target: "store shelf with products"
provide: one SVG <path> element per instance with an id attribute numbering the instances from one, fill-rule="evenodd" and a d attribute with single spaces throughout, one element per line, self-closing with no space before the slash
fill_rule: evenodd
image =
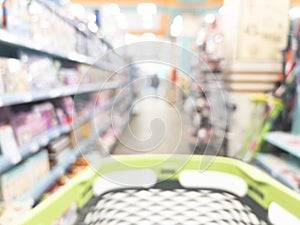
<path id="1" fill-rule="evenodd" d="M 268 132 L 264 137 L 265 141 L 266 141 L 277 148 L 276 153 L 260 153 L 255 156 L 254 163 L 256 164 L 265 170 L 278 180 L 289 187 L 298 192 L 300 192 L 300 169 L 299 165 L 300 155 L 300 136 L 290 133 L 280 131 Z M 282 152 L 279 154 L 278 152 Z"/>
<path id="2" fill-rule="evenodd" d="M 42 153 L 45 154 L 44 146 L 49 152 L 47 157 L 50 159 L 50 168 L 47 173 L 40 177 L 39 180 L 34 183 L 34 187 L 25 193 L 27 194 L 21 198 L 25 200 L 25 201 L 30 200 L 34 202 L 38 202 L 43 193 L 65 173 L 73 162 L 82 154 L 85 154 L 94 149 L 89 147 L 93 142 L 97 141 L 98 137 L 103 137 L 111 128 L 111 121 L 104 116 L 110 116 L 110 111 L 113 104 L 117 105 L 120 111 L 117 110 L 117 114 L 122 113 L 126 113 L 130 106 L 130 101 L 126 100 L 128 96 L 123 96 L 119 98 L 111 96 L 108 91 L 107 100 L 102 99 L 101 104 L 97 106 L 93 109 L 83 110 L 83 113 L 78 113 L 79 119 L 73 119 L 74 121 L 73 127 L 69 124 L 64 124 L 55 126 L 47 130 L 40 135 L 36 136 L 31 140 L 25 144 L 20 146 L 17 151 L 22 157 L 13 163 L 7 156 L 2 156 L 3 165 L 1 163 L 1 179 L 5 179 L 2 177 L 7 177 L 11 174 L 19 174 L 23 169 L 23 164 L 28 164 L 27 161 L 34 159 L 36 154 Z M 71 141 L 68 134 L 70 131 L 72 136 L 78 129 L 80 133 L 90 129 L 85 127 L 90 127 L 97 115 L 99 115 L 96 134 L 89 132 L 88 136 L 84 136 L 84 138 L 78 140 L 79 145 L 78 147 L 64 150 L 50 150 L 48 149 L 60 149 L 59 145 L 66 145 L 61 143 L 60 139 L 64 136 L 70 141 Z M 111 141 L 113 137 L 116 143 L 116 138 L 114 135 L 110 135 Z M 7 190 L 8 184 L 6 186 L 2 186 L 3 190 Z M 95 95 L 90 99 L 95 101 Z M 53 159 L 57 161 L 53 166 Z M 31 183 L 29 178 L 27 183 Z M 118 104 L 119 103 L 127 103 L 125 104 Z M 25 177 L 29 175 L 28 174 L 23 176 Z M 91 105 L 89 102 L 87 105 Z"/>
<path id="3" fill-rule="evenodd" d="M 266 134 L 264 138 L 265 138 L 265 140 L 283 150 L 291 154 L 300 159 L 300 136 L 290 133 L 279 131 L 274 131 L 276 132 L 271 132 Z"/>
<path id="4" fill-rule="evenodd" d="M 261 122 L 260 122 L 262 129 L 258 135 L 258 140 L 253 155 L 254 163 L 266 171 L 275 178 L 298 193 L 300 190 L 300 140 L 299 132 L 297 132 L 297 121 L 299 121 L 300 116 L 298 107 L 300 78 L 300 68 L 298 64 L 299 60 L 295 59 L 296 55 L 294 51 L 300 51 L 288 46 L 283 58 L 283 74 L 282 72 L 283 79 L 280 85 L 273 90 L 272 94 L 279 98 L 278 105 L 278 110 L 274 110 L 274 113 L 262 116 Z M 268 100 L 265 103 L 263 113 L 271 109 L 275 109 Z M 287 53 L 289 50 L 293 57 L 287 57 Z M 292 40 L 295 39 L 299 39 L 295 35 L 291 35 Z M 265 152 L 255 154 L 257 151 Z"/>
<path id="5" fill-rule="evenodd" d="M 26 158 L 48 144 L 53 140 L 58 137 L 64 134 L 68 133 L 73 129 L 75 129 L 90 120 L 94 114 L 110 109 L 113 104 L 117 104 L 122 101 L 123 101 L 125 97 L 121 97 L 116 103 L 115 100 L 117 98 L 112 98 L 109 102 L 101 104 L 98 106 L 96 106 L 94 110 L 88 110 L 81 115 L 75 118 L 73 123 L 64 123 L 57 125 L 56 121 L 48 127 L 51 128 L 44 128 L 42 133 L 36 136 L 33 135 L 31 139 L 30 137 L 24 144 L 19 145 L 17 149 L 14 149 L 15 154 L 9 153 L 11 154 L 6 154 L 7 151 L 4 149 L 2 153 L 4 154 L 0 156 L 1 167 L 0 165 L 0 173 L 1 173 L 10 168 L 22 160 Z M 5 145 L 5 143 L 1 143 L 1 147 Z M 56 112 L 58 110 L 55 108 Z M 43 106 L 43 104 L 40 105 Z"/>
<path id="6" fill-rule="evenodd" d="M 99 36 L 97 33 L 97 24 L 93 24 L 95 29 L 90 28 L 91 23 L 88 23 L 82 16 L 78 17 L 72 15 L 68 9 L 60 6 L 50 1 L 34 0 L 30 2 L 16 1 L 12 2 L 4 1 L 1 6 L 3 13 L 0 23 L 1 30 L 0 33 L 0 42 L 1 48 L 7 57 L 12 57 L 17 58 L 20 50 L 47 56 L 59 61 L 79 63 L 115 72 L 114 67 L 117 62 L 125 59 L 115 53 L 113 62 L 106 59 L 99 60 L 99 57 L 103 56 L 111 46 L 108 41 L 104 39 L 103 35 Z"/>
<path id="7" fill-rule="evenodd" d="M 18 51 L 22 50 L 29 51 L 34 53 L 46 55 L 51 57 L 55 59 L 74 62 L 76 63 L 80 63 L 88 65 L 94 65 L 95 61 L 92 57 L 88 57 L 84 55 L 74 52 L 68 53 L 60 51 L 57 49 L 48 49 L 45 47 L 41 45 L 34 43 L 31 39 L 27 38 L 23 38 L 10 33 L 4 30 L 0 30 L 0 44 L 2 47 L 9 48 L 9 50 L 14 53 L 10 53 L 16 55 L 17 55 Z"/>
<path id="8" fill-rule="evenodd" d="M 42 7 L 43 21 L 50 17 L 58 22 L 54 30 L 64 30 L 64 36 L 41 32 L 42 39 L 50 42 L 42 43 L 35 39 L 39 35 L 30 37 L 18 34 L 8 26 L 6 30 L 0 30 L 0 69 L 0 183 L 0 194 L 4 205 L 11 209 L 16 201 L 26 206 L 23 210 L 25 214 L 30 213 L 32 206 L 44 200 L 44 196 L 51 195 L 56 186 L 68 185 L 73 182 L 61 182 L 67 176 L 67 180 L 76 179 L 77 173 L 67 174 L 72 170 L 78 171 L 75 165 L 82 154 L 86 154 L 93 149 L 91 145 L 111 127 L 111 121 L 107 118 L 114 105 L 129 106 L 132 99 L 131 92 L 119 95 L 120 91 L 129 83 L 130 69 L 115 74 L 116 68 L 125 60 L 125 56 L 120 56 L 113 53 L 117 60 L 113 60 L 103 57 L 99 59 L 97 58 L 105 53 L 105 49 L 99 50 L 101 40 L 95 38 L 95 36 L 84 35 L 73 26 L 60 18 L 56 18 L 50 9 Z M 13 218 L 21 218 L 17 211 L 13 217 L 9 211 L 2 210 L 0 218 L 0 224 L 11 224 Z M 96 133 L 91 132 L 91 124 L 96 125 Z M 32 1 L 31 4 L 39 4 L 39 1 Z M 129 107 L 124 107 L 122 112 Z M 8 21 L 14 19 L 10 17 Z"/>
<path id="9" fill-rule="evenodd" d="M 73 163 L 77 160 L 80 155 L 84 153 L 79 149 L 88 149 L 87 147 L 95 140 L 92 138 L 90 138 L 81 143 L 79 147 L 75 149 L 72 149 L 65 153 L 58 164 L 52 168 L 50 172 L 45 176 L 41 178 L 38 182 L 36 182 L 34 186 L 31 190 L 23 199 L 26 201 L 30 200 L 36 203 L 40 200 L 41 196 L 62 176 L 63 176 Z"/>
<path id="10" fill-rule="evenodd" d="M 10 157 L 4 155 L 0 155 L 0 174 L 11 168 L 18 163 L 32 155 L 43 147 L 47 145 L 50 141 L 58 137 L 63 134 L 68 133 L 71 129 L 71 127 L 67 125 L 63 125 L 65 126 L 57 126 L 51 129 L 36 137 L 28 143 L 23 145 L 19 146 L 18 153 L 15 154 Z"/>
<path id="11" fill-rule="evenodd" d="M 121 86 L 121 82 L 115 81 L 110 81 L 105 83 L 98 83 L 75 85 L 71 85 L 55 88 L 49 89 L 48 91 L 42 90 L 38 90 L 29 92 L 13 93 L 5 93 L 0 95 L 0 106 L 10 106 L 12 105 L 38 101 L 57 98 L 61 97 L 74 95 L 87 93 L 94 92 L 101 90 L 109 89 L 113 89 L 117 88 Z"/>
<path id="12" fill-rule="evenodd" d="M 67 152 L 56 166 L 52 168 L 52 170 L 38 182 L 36 183 L 34 187 L 28 194 L 24 199 L 28 200 L 29 199 L 32 201 L 37 202 L 43 194 L 44 193 L 58 180 L 58 178 L 65 174 L 66 170 L 70 167 L 71 164 L 75 162 L 78 157 L 83 154 L 88 154 L 88 152 L 94 149 L 88 147 L 94 142 L 98 140 L 96 139 L 101 136 L 109 129 L 111 125 L 111 121 L 107 121 L 102 124 L 97 131 L 97 135 L 92 135 L 87 139 L 82 142 L 84 143 L 79 144 L 78 148 L 74 149 L 71 150 Z M 115 136 L 112 137 L 115 139 L 116 142 Z M 111 150 L 112 145 L 109 149 Z M 124 123 L 121 124 L 124 126 Z"/>
<path id="13" fill-rule="evenodd" d="M 258 153 L 254 160 L 254 163 L 265 170 L 265 171 L 271 175 L 276 179 L 297 192 L 300 192 L 300 169 L 298 165 L 297 164 L 297 160 L 294 158 L 287 155 L 277 155 L 269 153 Z"/>

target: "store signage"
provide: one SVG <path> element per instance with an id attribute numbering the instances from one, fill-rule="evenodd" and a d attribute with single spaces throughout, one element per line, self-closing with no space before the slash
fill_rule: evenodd
<path id="1" fill-rule="evenodd" d="M 241 60 L 250 60 L 281 61 L 281 51 L 286 47 L 289 28 L 289 19 L 288 15 L 289 5 L 289 1 L 283 0 L 263 0 L 265 1 L 257 0 L 242 0 L 240 6 L 240 21 L 238 33 L 238 37 L 237 58 Z"/>

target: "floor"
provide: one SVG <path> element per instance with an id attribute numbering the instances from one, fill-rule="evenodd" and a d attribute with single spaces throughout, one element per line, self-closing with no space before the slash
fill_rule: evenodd
<path id="1" fill-rule="evenodd" d="M 189 145 L 189 121 L 182 109 L 182 102 L 180 96 L 176 95 L 176 97 L 165 88 L 161 87 L 157 92 L 149 88 L 143 91 L 136 100 L 133 105 L 133 114 L 132 118 L 118 142 L 112 154 L 157 154 L 161 153 L 166 154 L 190 154 L 191 152 Z"/>

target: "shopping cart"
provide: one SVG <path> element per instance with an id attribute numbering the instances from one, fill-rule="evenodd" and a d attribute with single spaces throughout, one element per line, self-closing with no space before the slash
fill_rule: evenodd
<path id="1" fill-rule="evenodd" d="M 87 173 L 75 182 L 71 183 L 68 189 L 60 190 L 60 193 L 43 202 L 35 208 L 22 224 L 33 225 L 41 225 L 48 224 L 73 202 L 76 202 L 79 208 L 76 224 L 85 225 L 111 224 L 125 225 L 162 224 L 207 225 L 217 224 L 222 225 L 232 225 L 236 224 L 253 225 L 273 224 L 278 225 L 287 225 L 300 224 L 300 195 L 281 184 L 258 169 L 246 163 L 230 158 L 195 155 L 191 156 L 181 155 L 134 155 L 129 156 L 114 156 L 108 159 L 104 159 L 97 170 L 88 169 Z M 94 192 L 93 196 L 87 202 L 87 193 Z M 207 165 L 204 169 L 201 165 Z"/>

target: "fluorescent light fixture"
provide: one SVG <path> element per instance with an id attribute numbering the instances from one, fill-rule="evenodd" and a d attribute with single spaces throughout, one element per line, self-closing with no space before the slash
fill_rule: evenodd
<path id="1" fill-rule="evenodd" d="M 173 23 L 176 24 L 180 25 L 181 24 L 182 26 L 183 22 L 183 19 L 181 15 L 178 15 L 173 19 Z"/>
<path id="2" fill-rule="evenodd" d="M 218 13 L 222 16 L 226 15 L 227 13 L 228 15 L 227 11 L 228 13 L 228 8 L 229 7 L 223 6 L 219 8 Z"/>
<path id="3" fill-rule="evenodd" d="M 88 24 L 88 28 L 91 32 L 96 33 L 98 30 L 98 26 L 93 22 L 89 22 Z"/>
<path id="4" fill-rule="evenodd" d="M 141 15 L 152 15 L 156 14 L 157 10 L 157 6 L 153 3 L 139 3 L 137 6 L 137 13 Z"/>
<path id="5" fill-rule="evenodd" d="M 292 7 L 289 11 L 289 15 L 291 19 L 295 19 L 300 18 L 300 6 L 295 6 L 297 7 Z"/>
<path id="6" fill-rule="evenodd" d="M 152 33 L 143 33 L 141 36 L 141 41 L 152 41 L 156 40 L 156 35 Z"/>
<path id="7" fill-rule="evenodd" d="M 222 43 L 224 38 L 223 37 L 223 36 L 219 34 L 214 37 L 215 42 L 219 44 L 220 43 Z"/>
<path id="8" fill-rule="evenodd" d="M 153 26 L 153 20 L 152 15 L 148 14 L 146 15 L 144 15 L 143 18 L 143 28 L 146 29 L 151 29 Z"/>
<path id="9" fill-rule="evenodd" d="M 117 20 L 120 28 L 125 30 L 128 29 L 128 22 L 126 16 L 124 14 L 120 14 L 117 16 Z"/>
<path id="10" fill-rule="evenodd" d="M 204 21 L 209 24 L 211 24 L 215 22 L 216 18 L 214 14 L 208 14 L 204 17 Z"/>
<path id="11" fill-rule="evenodd" d="M 124 38 L 125 44 L 129 44 L 137 42 L 138 40 L 136 36 L 130 33 L 126 33 Z"/>
<path id="12" fill-rule="evenodd" d="M 72 3 L 70 6 L 70 10 L 73 16 L 75 15 L 76 16 L 80 18 L 84 15 L 85 15 L 86 11 L 85 13 L 85 7 L 84 9 L 83 5 L 76 3 Z"/>
<path id="13" fill-rule="evenodd" d="M 182 34 L 183 24 L 183 19 L 181 15 L 177 15 L 173 20 L 173 23 L 171 24 L 170 31 L 171 36 L 176 37 L 180 36 L 181 32 Z"/>
<path id="14" fill-rule="evenodd" d="M 180 35 L 182 31 L 182 26 L 178 25 L 174 23 L 173 23 L 170 28 L 170 32 L 171 36 L 176 37 L 180 36 Z"/>
<path id="15" fill-rule="evenodd" d="M 110 3 L 108 6 L 109 14 L 113 15 L 117 15 L 120 14 L 120 8 L 118 4 L 114 3 Z"/>
<path id="16" fill-rule="evenodd" d="M 91 22 L 95 22 L 96 20 L 96 15 L 93 13 L 89 13 L 88 16 L 88 21 Z"/>

